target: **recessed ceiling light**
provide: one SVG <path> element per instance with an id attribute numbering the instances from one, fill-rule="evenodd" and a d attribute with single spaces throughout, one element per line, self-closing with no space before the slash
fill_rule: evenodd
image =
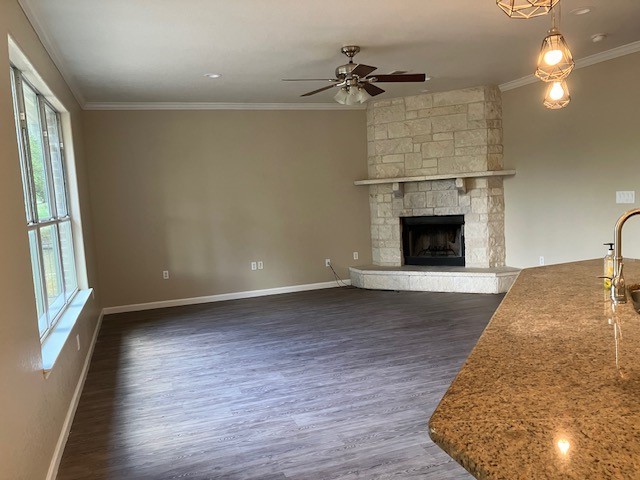
<path id="1" fill-rule="evenodd" d="M 578 16 L 587 14 L 591 12 L 592 12 L 593 8 L 591 7 L 583 7 L 572 10 L 570 13 Z"/>
<path id="2" fill-rule="evenodd" d="M 221 74 L 213 73 L 207 73 L 203 76 L 213 79 L 216 79 L 221 77 Z"/>
<path id="3" fill-rule="evenodd" d="M 600 33 L 598 34 L 592 35 L 591 38 L 592 42 L 597 43 L 598 43 L 606 39 L 607 35 L 606 33 Z"/>

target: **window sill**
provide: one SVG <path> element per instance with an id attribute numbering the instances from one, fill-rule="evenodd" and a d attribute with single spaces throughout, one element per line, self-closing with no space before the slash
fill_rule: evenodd
<path id="1" fill-rule="evenodd" d="M 42 351 L 43 371 L 46 378 L 49 375 L 66 342 L 70 335 L 73 328 L 81 314 L 91 295 L 94 289 L 88 289 L 84 290 L 79 290 L 59 320 L 53 331 L 48 335 L 42 346 Z"/>

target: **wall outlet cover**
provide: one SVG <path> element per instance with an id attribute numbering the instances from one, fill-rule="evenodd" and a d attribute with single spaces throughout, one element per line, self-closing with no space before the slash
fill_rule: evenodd
<path id="1" fill-rule="evenodd" d="M 257 262 L 253 261 L 252 263 L 251 261 L 251 270 L 253 270 L 253 271 L 257 270 Z"/>
<path id="2" fill-rule="evenodd" d="M 359 253 L 357 252 L 353 252 L 353 258 L 354 260 L 358 260 L 359 257 Z"/>
<path id="3" fill-rule="evenodd" d="M 165 279 L 165 280 L 169 279 L 169 271 L 165 270 L 164 272 L 163 270 L 163 279 Z"/>
<path id="4" fill-rule="evenodd" d="M 330 267 L 331 265 L 331 260 L 329 259 L 325 259 L 325 267 Z"/>
<path id="5" fill-rule="evenodd" d="M 264 267 L 263 261 L 259 261 L 258 260 L 257 265 L 258 270 L 262 270 Z"/>

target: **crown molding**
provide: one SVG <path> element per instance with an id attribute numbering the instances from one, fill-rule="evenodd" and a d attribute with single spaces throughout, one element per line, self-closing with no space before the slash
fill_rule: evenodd
<path id="1" fill-rule="evenodd" d="M 28 0 L 18 0 L 18 3 L 34 30 L 42 45 L 46 51 L 76 100 L 83 109 L 86 101 L 74 79 L 66 65 L 62 59 L 63 57 L 59 49 L 56 44 L 48 34 L 46 30 L 42 25 L 34 11 L 29 4 Z"/>
<path id="2" fill-rule="evenodd" d="M 503 92 L 514 89 L 534 83 L 540 80 L 533 75 L 527 75 L 529 76 L 522 77 L 512 81 L 506 82 L 497 86 L 502 93 Z"/>
<path id="3" fill-rule="evenodd" d="M 144 102 L 140 103 L 118 102 L 110 102 L 100 103 L 90 102 L 83 106 L 83 110 L 343 110 L 365 110 L 367 105 L 358 105 L 346 106 L 335 103 L 225 103 L 213 102 L 209 103 L 203 102 Z"/>
<path id="4" fill-rule="evenodd" d="M 576 61 L 576 68 L 581 68 L 590 66 L 594 64 L 617 58 L 626 55 L 639 52 L 640 50 L 640 41 L 637 41 L 605 51 L 580 59 Z"/>
<path id="5" fill-rule="evenodd" d="M 582 68 L 630 54 L 640 52 L 640 41 L 634 42 L 601 52 L 576 60 L 575 65 L 575 69 Z M 537 82 L 539 79 L 533 75 L 528 75 L 499 85 L 499 89 L 503 92 Z"/>

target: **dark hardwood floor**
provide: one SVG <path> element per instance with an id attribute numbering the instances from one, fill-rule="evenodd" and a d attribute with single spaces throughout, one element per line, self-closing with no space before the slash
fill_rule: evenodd
<path id="1" fill-rule="evenodd" d="M 503 296 L 405 292 L 369 291 L 349 287 L 107 316 L 98 339 L 93 360 L 59 470 L 58 480 L 99 479 L 254 479 L 341 480 L 364 479 L 468 479 L 473 478 L 429 440 L 427 421 Z"/>

